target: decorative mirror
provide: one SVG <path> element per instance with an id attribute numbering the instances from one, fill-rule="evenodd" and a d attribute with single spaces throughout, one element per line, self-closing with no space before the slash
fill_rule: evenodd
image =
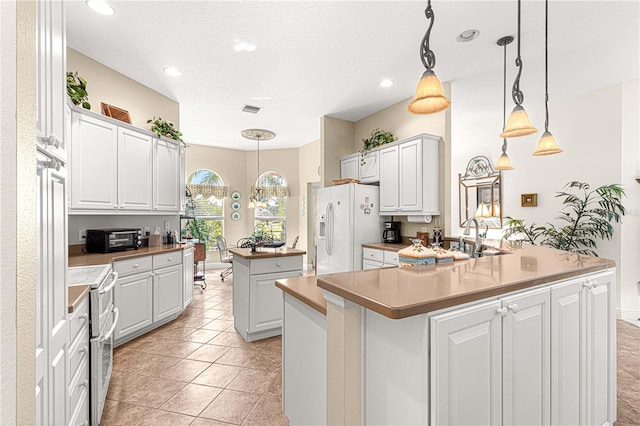
<path id="1" fill-rule="evenodd" d="M 469 161 L 464 174 L 459 174 L 459 208 L 460 226 L 465 226 L 468 218 L 476 218 L 481 226 L 487 226 L 490 228 L 502 228 L 501 177 L 501 172 L 494 170 L 488 158 L 483 156 L 476 156 Z"/>

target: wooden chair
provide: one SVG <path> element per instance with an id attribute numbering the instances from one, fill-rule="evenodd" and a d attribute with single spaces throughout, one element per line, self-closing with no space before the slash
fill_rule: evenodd
<path id="1" fill-rule="evenodd" d="M 205 279 L 206 269 L 206 247 L 205 243 L 195 243 L 194 260 L 196 266 L 194 274 L 194 284 L 195 286 L 197 281 L 202 283 L 198 284 L 203 292 L 207 286 Z M 201 273 L 198 272 L 198 266 L 200 261 L 204 262 L 203 263 L 203 272 Z"/>

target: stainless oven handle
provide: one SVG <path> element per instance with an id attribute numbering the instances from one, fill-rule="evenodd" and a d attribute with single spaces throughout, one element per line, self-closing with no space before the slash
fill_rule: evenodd
<path id="1" fill-rule="evenodd" d="M 118 273 L 117 271 L 113 271 L 112 273 L 113 279 L 112 281 L 107 287 L 100 289 L 98 293 L 101 294 L 107 293 L 109 291 L 114 287 L 117 281 L 118 277 Z"/>
<path id="2" fill-rule="evenodd" d="M 115 330 L 116 327 L 119 319 L 119 312 L 118 308 L 114 308 L 112 312 L 116 315 L 115 316 L 111 329 L 103 336 L 102 335 L 99 339 L 100 344 L 101 343 L 109 339 L 112 335 Z"/>

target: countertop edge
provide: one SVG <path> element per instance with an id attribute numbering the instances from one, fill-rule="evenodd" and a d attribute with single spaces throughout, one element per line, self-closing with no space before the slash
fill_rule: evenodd
<path id="1" fill-rule="evenodd" d="M 281 251 L 258 251 L 254 253 L 251 253 L 249 248 L 230 248 L 229 252 L 242 258 L 250 260 L 264 259 L 282 257 L 301 256 L 306 254 L 306 251 L 297 249 L 287 248 Z"/>
<path id="2" fill-rule="evenodd" d="M 79 303 L 81 303 L 84 298 L 88 293 L 90 289 L 90 285 L 76 285 L 67 287 L 68 293 L 68 313 L 73 313 Z"/>
<path id="3" fill-rule="evenodd" d="M 323 306 L 319 304 L 314 300 L 306 296 L 302 293 L 296 291 L 292 288 L 281 282 L 281 280 L 276 280 L 275 285 L 286 293 L 300 301 L 325 316 L 327 315 L 327 311 L 326 304 Z"/>
<path id="4" fill-rule="evenodd" d="M 108 253 L 85 253 L 78 255 L 69 255 L 68 260 L 68 267 L 89 266 L 105 264 L 142 257 L 178 251 L 183 251 L 194 246 L 193 242 L 180 244 L 165 245 L 157 247 L 143 247 L 138 250 L 131 250 Z"/>

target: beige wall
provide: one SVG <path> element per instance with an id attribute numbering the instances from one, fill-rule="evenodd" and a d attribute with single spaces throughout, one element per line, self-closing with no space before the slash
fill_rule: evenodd
<path id="1" fill-rule="evenodd" d="M 298 235 L 300 236 L 297 247 L 306 250 L 307 254 L 304 259 L 305 265 L 311 264 L 310 258 L 313 254 L 312 238 L 314 214 L 311 208 L 313 204 L 311 199 L 312 195 L 308 190 L 308 183 L 320 182 L 320 175 L 319 171 L 320 165 L 320 139 L 313 142 L 299 148 L 298 158 L 299 168 L 299 190 L 301 199 L 299 200 L 298 207 L 300 214 Z"/>
<path id="2" fill-rule="evenodd" d="M 333 185 L 332 180 L 340 178 L 340 158 L 354 152 L 352 142 L 354 138 L 354 123 L 352 122 L 326 116 L 320 118 L 321 132 L 321 177 L 321 185 L 325 187 Z"/>
<path id="3" fill-rule="evenodd" d="M 174 123 L 176 130 L 180 128 L 180 116 L 179 103 L 162 95 L 139 83 L 99 63 L 75 50 L 67 48 L 67 71 L 77 72 L 87 81 L 87 90 L 92 111 L 101 113 L 101 102 L 121 108 L 129 112 L 133 125 L 143 129 L 150 129 L 150 125 L 145 122 L 153 117 L 161 117 L 166 120 Z"/>

